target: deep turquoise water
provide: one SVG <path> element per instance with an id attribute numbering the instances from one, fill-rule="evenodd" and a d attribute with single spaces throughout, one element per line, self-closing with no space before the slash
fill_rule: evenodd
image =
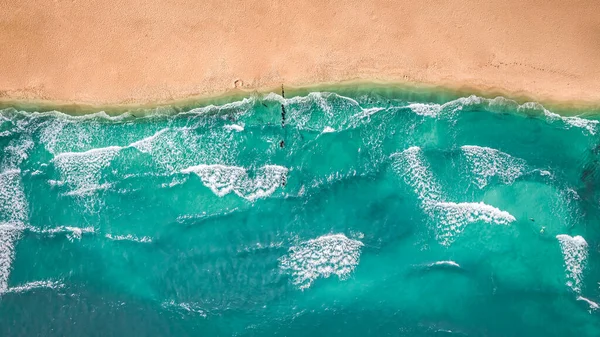
<path id="1" fill-rule="evenodd" d="M 600 336 L 600 218 L 600 136 L 598 120 L 557 116 L 536 103 L 520 105 L 502 98 L 491 100 L 471 96 L 442 104 L 405 101 L 367 91 L 349 98 L 332 92 L 285 99 L 274 94 L 172 114 L 106 116 L 102 113 L 76 118 L 56 112 L 35 113 L 6 109 L 0 113 L 0 336 L 272 336 Z"/>

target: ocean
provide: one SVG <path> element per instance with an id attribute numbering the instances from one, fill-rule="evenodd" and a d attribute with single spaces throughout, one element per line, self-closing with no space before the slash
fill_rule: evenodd
<path id="1" fill-rule="evenodd" d="M 279 94 L 257 94 L 223 104 L 174 110 L 158 109 L 112 115 L 100 112 L 79 117 L 55 111 L 34 112 L 8 108 L 0 110 L 0 336 L 556 336 L 600 336 L 600 127 L 598 117 L 561 116 L 536 103 L 519 104 L 509 99 L 466 96 L 452 99 L 410 100 L 404 95 L 365 90 L 347 94 L 340 92 L 312 92 L 285 98 Z"/>

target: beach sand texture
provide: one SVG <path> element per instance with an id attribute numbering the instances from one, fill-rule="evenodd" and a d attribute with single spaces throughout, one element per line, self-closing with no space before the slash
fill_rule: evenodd
<path id="1" fill-rule="evenodd" d="M 508 95 L 524 95 L 538 100 L 600 102 L 600 4 L 595 0 L 571 1 L 544 1 L 500 0 L 478 1 L 454 0 L 394 1 L 370 0 L 320 1 L 222 0 L 116 1 L 94 0 L 85 1 L 67 0 L 42 1 L 22 0 L 2 0 L 0 4 L 0 100 L 39 100 L 95 104 L 156 103 L 189 97 L 222 95 L 238 88 L 249 91 L 275 88 L 283 84 L 294 87 L 355 80 L 392 82 L 474 88 L 504 92 Z"/>

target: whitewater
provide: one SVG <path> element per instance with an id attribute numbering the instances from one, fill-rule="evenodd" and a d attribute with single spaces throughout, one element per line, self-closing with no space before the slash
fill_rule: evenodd
<path id="1" fill-rule="evenodd" d="M 412 99 L 407 95 L 365 91 L 353 93 L 315 92 L 288 98 L 278 94 L 256 95 L 224 104 L 177 109 L 159 108 L 114 115 L 103 112 L 78 117 L 55 111 L 0 109 L 0 336 L 30 335 L 61 336 L 99 335 L 130 336 L 252 336 L 257 335 L 316 336 L 599 336 L 600 332 L 600 128 L 597 116 L 561 116 L 534 102 L 520 104 L 509 99 L 467 96 L 445 101 Z"/>

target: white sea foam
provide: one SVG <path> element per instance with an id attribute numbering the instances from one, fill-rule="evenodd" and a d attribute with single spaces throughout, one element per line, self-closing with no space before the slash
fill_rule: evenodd
<path id="1" fill-rule="evenodd" d="M 7 168 L 17 168 L 24 161 L 28 158 L 29 152 L 34 146 L 33 141 L 29 138 L 19 138 L 11 141 L 8 146 L 5 147 L 3 151 L 2 162 L 0 165 L 0 167 Z"/>
<path id="2" fill-rule="evenodd" d="M 421 207 L 429 216 L 435 228 L 436 238 L 440 244 L 448 246 L 455 240 L 458 234 L 462 233 L 466 225 L 476 222 L 483 222 L 497 224 L 508 224 L 516 220 L 509 212 L 507 212 L 481 202 L 465 202 L 459 203 L 442 201 L 444 200 L 441 186 L 430 171 L 429 166 L 418 147 L 411 147 L 403 152 L 392 154 L 392 166 L 397 173 L 402 176 L 407 184 L 412 187 L 421 201 Z"/>
<path id="3" fill-rule="evenodd" d="M 119 121 L 132 116 L 127 112 L 117 115 L 112 116 L 108 115 L 105 111 L 101 111 L 93 113 L 89 113 L 80 115 L 75 115 L 67 114 L 56 110 L 52 110 L 54 111 L 34 112 L 18 111 L 17 113 L 27 116 L 38 117 L 45 117 L 50 116 L 60 120 L 77 121 L 99 119 L 106 119 L 115 121 Z"/>
<path id="4" fill-rule="evenodd" d="M 57 289 L 63 288 L 64 284 L 59 281 L 47 280 L 37 281 L 29 282 L 25 284 L 9 288 L 6 292 L 11 293 L 21 293 L 33 290 L 42 288 Z"/>
<path id="5" fill-rule="evenodd" d="M 165 128 L 158 131 L 154 134 L 151 136 L 142 139 L 130 144 L 128 147 L 132 147 L 137 149 L 139 151 L 145 153 L 150 153 L 152 150 L 152 146 L 154 141 L 159 137 L 167 132 L 171 130 L 172 129 L 166 128 Z"/>
<path id="6" fill-rule="evenodd" d="M 52 118 L 44 122 L 40 134 L 40 140 L 48 152 L 55 155 L 64 152 L 81 152 L 88 150 L 92 147 L 92 137 L 96 132 L 100 130 L 100 124 L 96 122 L 87 122 L 83 123 L 61 118 Z"/>
<path id="7" fill-rule="evenodd" d="M 11 224 L 19 224 L 21 225 L 27 222 L 28 218 L 28 204 L 23 189 L 20 175 L 21 171 L 18 169 L 11 169 L 0 173 L 0 222 L 3 222 Z"/>
<path id="8" fill-rule="evenodd" d="M 225 125 L 223 128 L 229 131 L 235 131 L 240 132 L 244 131 L 244 125 L 232 124 L 230 125 Z"/>
<path id="9" fill-rule="evenodd" d="M 95 228 L 91 226 L 85 227 L 63 226 L 56 227 L 52 228 L 42 229 L 37 227 L 31 226 L 26 226 L 26 229 L 31 232 L 42 234 L 45 234 L 50 236 L 54 236 L 58 234 L 63 234 L 72 242 L 76 240 L 80 240 L 84 234 L 88 234 L 95 233 Z"/>
<path id="10" fill-rule="evenodd" d="M 363 243 L 359 241 L 350 239 L 342 234 L 333 234 L 331 235 L 325 235 L 318 238 L 306 241 L 290 248 L 287 255 L 280 258 L 280 267 L 286 272 L 290 273 L 293 279 L 293 283 L 303 290 L 311 286 L 316 279 L 321 277 L 325 279 L 335 274 L 341 280 L 347 279 L 358 264 Z"/>
<path id="11" fill-rule="evenodd" d="M 585 268 L 588 255 L 588 245 L 584 238 L 580 236 L 576 236 L 572 237 L 565 234 L 561 234 L 556 236 L 559 242 L 565 264 L 567 280 L 567 284 L 571 289 L 577 293 L 580 293 L 583 282 L 583 273 Z"/>
<path id="12" fill-rule="evenodd" d="M 123 235 L 113 235 L 109 233 L 104 236 L 107 238 L 114 241 L 129 241 L 143 243 L 151 243 L 153 239 L 147 236 L 138 237 L 131 234 Z"/>
<path id="13" fill-rule="evenodd" d="M 445 113 L 452 114 L 459 111 L 473 107 L 479 107 L 493 111 L 501 112 L 511 110 L 523 113 L 540 113 L 544 115 L 548 121 L 562 121 L 569 127 L 576 127 L 584 129 L 593 135 L 597 132 L 598 120 L 592 120 L 574 116 L 561 116 L 548 110 L 540 104 L 535 102 L 529 102 L 519 105 L 516 101 L 502 97 L 498 97 L 491 99 L 472 95 L 467 97 L 461 97 L 443 104 L 427 103 L 410 103 L 407 107 L 415 113 L 419 115 L 431 117 L 438 117 Z"/>
<path id="14" fill-rule="evenodd" d="M 244 247 L 238 250 L 238 252 L 251 252 L 266 249 L 275 249 L 280 248 L 282 247 L 284 243 L 283 241 L 278 241 L 280 242 L 273 242 L 265 244 L 258 242 L 256 244 Z"/>
<path id="15" fill-rule="evenodd" d="M 322 133 L 331 133 L 336 131 L 336 130 L 328 126 L 327 126 L 323 129 Z"/>
<path id="16" fill-rule="evenodd" d="M 449 260 L 445 260 L 443 261 L 438 261 L 427 264 L 428 267 L 435 267 L 439 266 L 448 267 L 453 267 L 460 268 L 461 266 L 457 263 L 455 261 Z"/>
<path id="17" fill-rule="evenodd" d="M 355 99 L 334 93 L 328 92 L 312 92 L 305 96 L 297 96 L 289 98 L 284 98 L 276 93 L 270 93 L 263 98 L 264 101 L 270 101 L 279 103 L 287 107 L 287 119 L 301 129 L 309 129 L 313 131 L 319 131 L 324 133 L 324 128 L 329 127 L 337 131 L 355 127 L 365 122 L 363 121 L 378 112 L 385 109 L 381 107 L 374 107 L 364 108 Z M 318 122 L 311 118 L 312 114 L 315 112 L 315 108 L 320 111 L 319 115 Z M 342 114 L 353 113 L 352 115 L 340 118 Z"/>
<path id="18" fill-rule="evenodd" d="M 576 127 L 584 129 L 588 131 L 591 135 L 595 135 L 599 121 L 595 120 L 584 119 L 576 116 L 561 116 L 548 110 L 544 108 L 544 114 L 548 119 L 552 121 L 556 120 L 560 120 L 567 124 L 570 127 Z"/>
<path id="19" fill-rule="evenodd" d="M 442 109 L 442 105 L 433 103 L 429 104 L 425 103 L 412 103 L 408 105 L 408 108 L 418 115 L 423 116 L 432 117 L 436 117 L 441 113 Z"/>
<path id="20" fill-rule="evenodd" d="M 110 164 L 111 161 L 123 147 L 117 146 L 109 146 L 111 147 L 98 148 L 83 152 L 68 152 L 57 155 L 53 160 L 60 171 L 63 178 L 73 189 L 74 194 L 83 196 L 93 194 L 94 191 L 101 187 L 99 183 L 101 176 L 101 171 Z"/>
<path id="21" fill-rule="evenodd" d="M 334 93 L 328 92 L 312 92 L 305 96 L 296 96 L 289 98 L 284 98 L 280 95 L 272 92 L 263 97 L 263 101 L 275 101 L 281 104 L 299 104 L 314 103 L 320 106 L 322 110 L 327 113 L 331 113 L 333 109 L 329 105 L 327 100 L 330 98 L 338 99 L 344 101 L 345 101 L 354 106 L 360 107 L 360 105 L 355 99 Z"/>
<path id="22" fill-rule="evenodd" d="M 450 101 L 443 104 L 431 103 L 410 103 L 407 107 L 417 115 L 436 118 L 442 116 L 445 112 L 451 115 L 454 113 L 464 109 L 466 107 L 482 104 L 482 102 L 486 99 L 473 95 L 466 97 L 461 97 L 455 100 Z"/>
<path id="23" fill-rule="evenodd" d="M 198 165 L 182 170 L 182 173 L 194 173 L 200 177 L 204 185 L 211 189 L 217 196 L 222 197 L 232 192 L 241 197 L 251 201 L 271 195 L 285 180 L 289 169 L 276 165 L 266 165 L 254 170 L 254 176 L 250 177 L 246 169 L 241 167 L 220 165 L 214 165 Z"/>
<path id="24" fill-rule="evenodd" d="M 28 204 L 23 189 L 19 169 L 11 169 L 0 173 L 0 295 L 8 289 L 8 279 L 10 274 L 12 262 L 14 258 L 14 244 L 18 239 L 23 228 L 28 219 Z"/>
<path id="25" fill-rule="evenodd" d="M 199 316 L 206 317 L 207 315 L 206 311 L 197 303 L 191 302 L 176 302 L 172 300 L 171 301 L 162 303 L 162 307 L 166 309 L 173 309 L 184 312 L 188 314 L 194 314 Z"/>
<path id="26" fill-rule="evenodd" d="M 66 196 L 70 196 L 83 197 L 91 195 L 97 192 L 98 191 L 105 190 L 109 189 L 112 185 L 108 183 L 103 183 L 105 184 L 94 185 L 87 187 L 82 188 L 75 190 L 70 191 L 64 194 Z"/>
<path id="27" fill-rule="evenodd" d="M 464 231 L 466 225 L 478 222 L 484 222 L 492 224 L 496 224 L 507 225 L 516 220 L 511 214 L 507 212 L 481 202 L 477 203 L 473 202 L 453 203 L 455 202 L 440 202 L 433 205 L 433 210 L 437 228 L 436 235 L 437 240 L 443 245 L 450 245 L 456 238 L 456 236 Z"/>
<path id="28" fill-rule="evenodd" d="M 576 300 L 585 302 L 589 305 L 590 311 L 594 311 L 599 308 L 600 308 L 599 304 L 587 298 L 580 296 L 579 295 L 576 299 Z"/>
<path id="29" fill-rule="evenodd" d="M 414 146 L 399 153 L 396 153 L 391 156 L 393 160 L 392 165 L 393 169 L 401 176 L 408 185 L 412 187 L 421 200 L 426 206 L 431 203 L 441 199 L 441 188 L 438 183 L 429 170 L 429 166 L 422 154 L 421 148 Z"/>
<path id="30" fill-rule="evenodd" d="M 8 226 L 4 224 L 0 223 L 0 295 L 7 290 L 8 280 L 10 273 L 11 269 L 11 265 L 14 257 L 14 243 L 18 238 L 20 234 L 19 228 Z"/>
<path id="31" fill-rule="evenodd" d="M 510 156 L 510 155 L 492 148 L 486 147 L 464 145 L 461 148 L 468 160 L 473 176 L 473 182 L 481 189 L 487 185 L 492 177 L 498 176 L 503 183 L 510 184 L 523 174 L 526 164 L 524 160 Z"/>
<path id="32" fill-rule="evenodd" d="M 245 111 L 249 109 L 253 106 L 256 101 L 256 97 L 248 97 L 238 101 L 231 102 L 221 105 L 210 105 L 202 107 L 195 108 L 184 113 L 191 114 L 202 114 L 226 111 L 230 110 L 237 111 Z"/>
<path id="33" fill-rule="evenodd" d="M 365 108 L 363 109 L 358 113 L 352 116 L 354 118 L 363 119 L 368 118 L 376 113 L 386 109 L 379 107 L 374 107 L 372 108 Z"/>
<path id="34" fill-rule="evenodd" d="M 161 184 L 161 187 L 166 188 L 171 188 L 175 186 L 180 185 L 186 182 L 187 180 L 186 178 L 174 177 L 170 183 L 165 183 Z"/>

